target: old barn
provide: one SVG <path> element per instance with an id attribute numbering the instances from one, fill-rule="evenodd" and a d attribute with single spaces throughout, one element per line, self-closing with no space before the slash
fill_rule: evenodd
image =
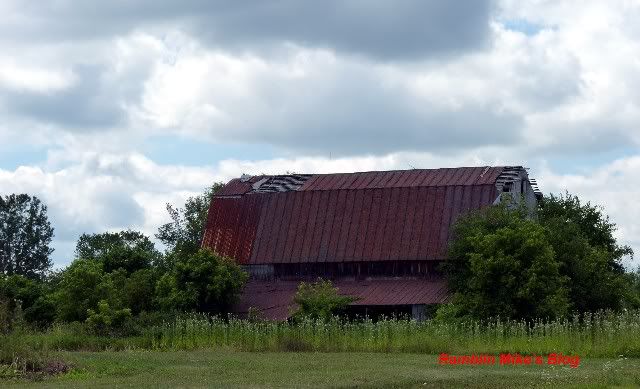
<path id="1" fill-rule="evenodd" d="M 505 193 L 523 197 L 528 204 L 534 205 L 538 194 L 534 181 L 529 179 L 526 169 L 519 166 L 495 166 L 324 174 L 296 174 L 265 176 L 245 176 L 232 180 L 217 193 L 211 202 L 203 245 L 235 260 L 251 275 L 235 311 L 244 315 L 252 306 L 267 318 L 282 320 L 288 317 L 293 297 L 299 282 L 323 278 L 332 280 L 341 293 L 357 297 L 350 310 L 356 313 L 404 312 L 421 319 L 427 306 L 444 302 L 447 298 L 446 284 L 437 269 L 439 262 L 446 260 L 447 242 L 450 237 L 452 224 L 461 213 L 496 204 Z"/>

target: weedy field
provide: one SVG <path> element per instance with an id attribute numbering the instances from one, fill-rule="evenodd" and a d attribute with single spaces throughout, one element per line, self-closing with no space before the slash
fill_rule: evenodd
<path id="1" fill-rule="evenodd" d="M 118 337 L 92 335 L 81 325 L 57 325 L 44 332 L 18 331 L 0 337 L 0 385 L 107 386 L 113 383 L 138 386 L 143 384 L 197 386 L 328 386 L 413 387 L 425 384 L 431 386 L 536 386 L 548 383 L 553 385 L 640 386 L 640 311 L 615 314 L 602 313 L 555 321 L 530 323 L 507 321 L 452 323 L 433 321 L 418 322 L 398 319 L 344 322 L 336 320 L 327 323 L 308 321 L 295 324 L 217 318 L 195 315 L 143 329 L 136 336 Z M 438 366 L 438 354 L 498 354 L 502 352 L 545 355 L 551 353 L 581 356 L 580 366 L 574 369 L 562 366 Z"/>

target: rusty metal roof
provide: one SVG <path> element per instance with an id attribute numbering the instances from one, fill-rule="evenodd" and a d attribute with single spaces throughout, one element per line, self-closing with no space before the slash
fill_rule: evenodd
<path id="1" fill-rule="evenodd" d="M 264 193 L 252 188 L 260 179 L 254 177 L 247 181 L 233 180 L 214 196 L 209 212 L 203 246 L 212 248 L 221 255 L 232 257 L 242 264 L 370 261 L 397 260 L 436 260 L 444 258 L 452 224 L 460 214 L 492 204 L 497 196 L 496 181 L 505 168 L 499 167 L 479 167 L 475 168 L 429 169 L 398 171 L 311 175 L 299 189 L 282 192 Z"/>
<path id="2" fill-rule="evenodd" d="M 304 191 L 315 190 L 360 189 L 385 188 L 419 187 L 494 184 L 497 178 L 503 170 L 503 167 L 464 167 L 462 168 L 418 169 L 395 171 L 378 171 L 354 173 L 320 174 L 312 176 L 300 190 Z"/>
<path id="3" fill-rule="evenodd" d="M 382 306 L 444 303 L 448 298 L 445 280 L 407 279 L 384 279 L 382 280 L 340 280 L 333 282 L 340 294 L 352 296 L 358 299 L 350 305 Z M 293 298 L 298 287 L 300 281 L 262 281 L 252 280 L 247 283 L 239 303 L 234 308 L 234 313 L 246 314 L 251 307 L 260 311 L 265 318 L 273 320 L 284 320 L 289 317 L 291 309 L 294 305 Z"/>

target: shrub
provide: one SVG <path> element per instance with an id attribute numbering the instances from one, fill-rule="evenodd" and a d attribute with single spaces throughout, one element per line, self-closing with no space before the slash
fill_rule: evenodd
<path id="1" fill-rule="evenodd" d="M 92 309 L 88 309 L 86 322 L 90 331 L 96 334 L 105 335 L 107 334 L 116 335 L 125 333 L 125 325 L 130 323 L 132 316 L 129 308 L 117 309 L 110 307 L 108 301 L 103 300 L 98 303 L 97 312 Z"/>
<path id="2" fill-rule="evenodd" d="M 294 297 L 294 302 L 298 305 L 298 309 L 294 314 L 294 319 L 299 320 L 304 317 L 314 320 L 328 320 L 334 315 L 339 313 L 345 309 L 351 302 L 355 301 L 355 297 L 338 295 L 338 291 L 329 280 L 318 279 L 318 281 L 311 283 L 301 282 Z"/>

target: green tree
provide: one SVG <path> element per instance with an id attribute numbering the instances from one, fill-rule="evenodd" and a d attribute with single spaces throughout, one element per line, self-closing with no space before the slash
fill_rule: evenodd
<path id="1" fill-rule="evenodd" d="M 351 302 L 356 301 L 353 297 L 339 295 L 337 290 L 329 280 L 318 279 L 316 282 L 312 283 L 301 282 L 294 297 L 294 301 L 298 307 L 293 316 L 294 320 L 299 320 L 305 317 L 315 320 L 328 320 L 334 315 L 341 313 Z"/>
<path id="2" fill-rule="evenodd" d="M 184 208 L 177 208 L 170 204 L 167 204 L 167 210 L 171 218 L 171 222 L 165 224 L 160 227 L 156 236 L 167 248 L 169 252 L 180 253 L 177 255 L 186 255 L 195 254 L 200 248 L 206 225 L 208 212 L 212 197 L 223 185 L 222 183 L 215 183 L 202 194 L 198 196 L 189 197 L 186 202 Z"/>
<path id="3" fill-rule="evenodd" d="M 76 259 L 63 273 L 53 296 L 57 309 L 57 317 L 64 321 L 86 321 L 89 309 L 97 310 L 99 301 L 106 301 L 110 307 L 118 309 L 122 308 L 121 294 L 119 286 L 122 282 L 124 270 L 119 271 L 109 274 L 104 272 L 102 262 L 89 259 Z"/>
<path id="4" fill-rule="evenodd" d="M 17 274 L 36 279 L 42 278 L 51 265 L 50 255 L 54 250 L 49 247 L 54 231 L 47 218 L 47 208 L 37 197 L 24 194 L 11 194 L 0 198 L 0 274 Z"/>
<path id="5" fill-rule="evenodd" d="M 627 274 L 628 279 L 631 286 L 630 291 L 631 295 L 630 298 L 631 306 L 634 308 L 640 308 L 640 265 L 636 270 Z"/>
<path id="6" fill-rule="evenodd" d="M 153 269 L 141 269 L 129 275 L 125 281 L 121 288 L 121 298 L 123 305 L 129 308 L 134 315 L 144 312 L 149 312 L 155 309 L 153 296 L 155 295 L 155 289 L 158 278 L 158 273 Z"/>
<path id="7" fill-rule="evenodd" d="M 0 299 L 6 302 L 9 309 L 13 311 L 19 306 L 22 311 L 26 321 L 37 326 L 43 327 L 53 322 L 55 315 L 55 307 L 48 295 L 48 290 L 47 286 L 44 282 L 30 279 L 23 276 L 14 274 L 10 276 L 4 276 L 0 275 Z"/>
<path id="8" fill-rule="evenodd" d="M 98 260 L 103 263 L 103 269 L 107 274 L 121 268 L 130 273 L 134 272 L 141 269 L 147 269 L 151 267 L 153 263 L 159 260 L 162 255 L 156 250 L 152 241 L 145 235 L 136 231 L 129 230 L 117 232 L 108 232 L 97 234 L 82 234 L 76 245 L 75 255 L 76 259 L 89 259 Z"/>
<path id="9" fill-rule="evenodd" d="M 604 309 L 619 310 L 633 298 L 630 283 L 622 262 L 625 257 L 633 257 L 633 252 L 630 247 L 619 245 L 614 236 L 616 227 L 600 208 L 589 203 L 582 203 L 577 196 L 566 193 L 559 196 L 545 196 L 539 205 L 538 215 L 540 223 L 546 228 L 548 239 L 554 248 L 560 268 L 560 273 L 571 280 L 567 285 L 571 302 L 570 309 L 582 312 Z"/>
<path id="10" fill-rule="evenodd" d="M 504 319 L 514 319 L 553 318 L 565 315 L 569 306 L 566 285 L 566 278 L 561 275 L 552 245 L 548 241 L 545 229 L 529 216 L 525 208 L 510 210 L 505 204 L 487 208 L 459 219 L 453 228 L 453 239 L 450 245 L 449 259 L 443 266 L 448 276 L 449 289 L 454 293 L 453 304 L 457 315 L 478 318 L 500 317 Z"/>
<path id="11" fill-rule="evenodd" d="M 172 271 L 162 276 L 156 285 L 157 300 L 160 306 L 167 310 L 172 309 L 214 313 L 225 312 L 237 299 L 247 279 L 247 274 L 232 260 L 218 255 L 207 249 L 202 249 L 193 254 L 178 258 Z"/>
<path id="12" fill-rule="evenodd" d="M 567 223 L 574 224 L 591 246 L 596 247 L 601 247 L 609 253 L 612 267 L 622 269 L 621 260 L 626 256 L 633 257 L 633 250 L 628 246 L 619 245 L 614 235 L 616 228 L 616 224 L 612 222 L 608 216 L 603 213 L 603 209 L 588 202 L 584 203 L 575 195 L 565 192 L 565 194 L 557 195 L 551 194 L 545 197 L 539 202 L 538 215 L 542 224 L 546 224 L 552 220 L 561 220 Z"/>

